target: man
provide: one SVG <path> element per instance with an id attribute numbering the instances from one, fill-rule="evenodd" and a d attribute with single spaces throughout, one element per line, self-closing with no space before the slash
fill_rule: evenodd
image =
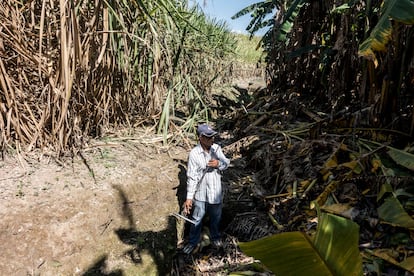
<path id="1" fill-rule="evenodd" d="M 187 254 L 191 253 L 197 245 L 200 239 L 202 226 L 202 220 L 205 214 L 208 214 L 210 219 L 210 239 L 214 247 L 221 247 L 220 233 L 219 229 L 222 211 L 223 190 L 221 183 L 221 172 L 227 168 L 230 162 L 224 155 L 220 146 L 214 143 L 214 136 L 218 133 L 206 124 L 200 124 L 197 129 L 199 141 L 198 145 L 191 150 L 188 160 L 187 177 L 187 193 L 186 200 L 184 204 L 184 213 L 189 214 L 192 209 L 192 219 L 196 223 L 191 225 L 188 244 L 184 247 L 183 252 Z"/>

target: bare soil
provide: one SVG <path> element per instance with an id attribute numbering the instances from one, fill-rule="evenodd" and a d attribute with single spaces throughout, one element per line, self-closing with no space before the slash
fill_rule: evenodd
<path id="1" fill-rule="evenodd" d="M 172 271 L 182 275 L 216 275 L 233 267 L 237 270 L 243 263 L 248 266 L 254 260 L 239 252 L 236 238 L 228 235 L 225 241 L 225 251 L 212 256 L 209 251 L 184 260 L 177 257 L 177 247 L 182 245 L 184 223 L 170 214 L 179 211 L 185 197 L 186 163 L 189 150 L 196 142 L 184 141 L 182 146 L 163 146 L 161 138 L 153 135 L 153 129 L 136 129 L 115 132 L 99 140 L 89 141 L 89 145 L 73 157 L 57 160 L 46 153 L 34 153 L 29 156 L 15 153 L 6 155 L 0 161 L 0 242 L 1 246 L 0 263 L 0 275 L 168 275 Z M 240 89 L 252 92 L 265 85 L 255 79 L 251 81 L 238 81 Z M 234 212 L 227 212 L 233 209 L 240 211 L 240 205 L 227 207 L 222 219 L 230 221 L 234 218 Z M 230 169 L 229 173 L 239 178 L 241 173 Z M 240 199 L 237 189 L 235 198 L 234 203 Z"/>
<path id="2" fill-rule="evenodd" d="M 18 155 L 6 156 L 0 163 L 0 242 L 1 246 L 0 263 L 0 275 L 161 275 L 168 274 L 171 267 L 171 258 L 176 248 L 177 241 L 176 222 L 170 213 L 179 211 L 178 191 L 182 188 L 188 150 L 180 147 L 162 147 L 156 137 L 136 133 L 128 138 L 111 138 L 111 142 L 95 141 L 80 154 L 62 161 L 57 161 L 45 155 L 27 156 Z"/>

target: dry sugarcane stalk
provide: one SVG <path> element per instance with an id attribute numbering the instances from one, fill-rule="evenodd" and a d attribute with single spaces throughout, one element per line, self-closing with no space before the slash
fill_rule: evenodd
<path id="1" fill-rule="evenodd" d="M 250 130 L 254 127 L 258 125 L 262 122 L 268 118 L 268 115 L 266 114 L 264 114 L 261 116 L 247 127 L 245 130 L 242 131 L 245 133 L 249 133 Z"/>

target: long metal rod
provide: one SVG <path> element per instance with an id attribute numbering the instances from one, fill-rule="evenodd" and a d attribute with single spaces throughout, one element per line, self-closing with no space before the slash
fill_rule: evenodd
<path id="1" fill-rule="evenodd" d="M 196 225 L 196 222 L 184 216 L 177 213 L 173 213 L 171 214 L 179 218 L 184 219 L 184 220 L 189 222 L 195 225 Z"/>

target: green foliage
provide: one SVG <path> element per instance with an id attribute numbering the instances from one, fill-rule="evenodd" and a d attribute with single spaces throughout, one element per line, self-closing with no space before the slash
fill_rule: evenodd
<path id="1" fill-rule="evenodd" d="M 237 45 L 235 51 L 235 55 L 237 60 L 242 62 L 249 63 L 255 63 L 261 59 L 263 51 L 260 48 L 261 38 L 256 36 L 249 38 L 249 36 L 241 34 L 235 34 L 235 38 L 237 42 Z"/>
<path id="2" fill-rule="evenodd" d="M 410 25 L 414 24 L 414 3 L 409 0 L 385 0 L 383 6 L 378 22 L 375 26 L 370 35 L 359 47 L 359 55 L 373 61 L 376 66 L 378 66 L 378 62 L 374 51 L 386 51 L 387 44 L 391 38 L 392 28 L 391 19 L 401 23 Z"/>
<path id="3" fill-rule="evenodd" d="M 171 120 L 179 110 L 183 121 L 191 117 L 209 119 L 204 109 L 205 101 L 213 84 L 222 81 L 222 76 L 226 76 L 229 64 L 228 59 L 235 49 L 235 39 L 223 22 L 217 22 L 206 17 L 197 7 L 189 8 L 188 1 L 178 0 L 135 1 L 117 0 L 91 1 L 60 1 L 58 6 L 51 0 L 43 1 L 38 5 L 30 6 L 10 0 L 1 1 L 0 17 L 7 19 L 0 34 L 4 47 L 0 47 L 0 55 L 12 57 L 6 60 L 4 66 L 8 69 L 4 78 L 10 86 L 2 86 L 1 97 L 18 103 L 18 107 L 7 106 L 0 114 L 4 124 L 11 127 L 0 129 L 1 136 L 5 138 L 0 141 L 1 150 L 8 148 L 5 144 L 17 141 L 28 148 L 51 146 L 61 152 L 81 145 L 80 137 L 87 135 L 100 136 L 107 127 L 122 125 L 130 126 L 139 123 L 158 123 L 159 114 L 164 114 L 159 129 L 164 132 L 169 131 Z M 21 67 L 17 65 L 22 58 L 31 61 L 24 64 L 24 71 L 30 73 L 23 78 L 32 80 L 28 91 L 15 93 L 21 89 L 18 78 Z M 21 95 L 18 101 L 12 98 L 17 94 Z M 25 44 L 21 41 L 31 41 Z M 15 17 L 8 16 L 15 13 Z"/>
<path id="4" fill-rule="evenodd" d="M 246 7 L 234 15 L 232 19 L 238 18 L 249 13 L 252 18 L 249 24 L 246 28 L 250 33 L 252 37 L 259 29 L 268 28 L 261 41 L 264 49 L 268 51 L 278 43 L 284 44 L 287 40 L 287 36 L 291 31 L 294 25 L 294 22 L 300 10 L 304 4 L 308 2 L 307 0 L 281 1 L 268 0 L 256 3 L 255 3 Z M 275 13 L 285 9 L 288 7 L 287 13 L 283 15 L 283 21 L 279 24 L 275 25 Z M 273 41 L 275 37 L 277 41 Z"/>
<path id="5" fill-rule="evenodd" d="M 400 150 L 389 146 L 387 147 L 388 151 L 387 152 L 390 157 L 398 164 L 412 171 L 414 171 L 414 154 L 407 152 L 409 151 Z"/>
<path id="6" fill-rule="evenodd" d="M 263 28 L 267 28 L 266 32 L 261 39 L 260 43 L 265 50 L 270 48 L 273 42 L 272 34 L 273 34 L 275 26 L 274 13 L 278 10 L 285 5 L 285 1 L 269 0 L 264 1 L 255 3 L 246 7 L 238 12 L 232 16 L 232 19 L 236 19 L 249 13 L 252 19 L 246 29 L 250 34 L 250 38 L 253 38 L 255 33 Z"/>
<path id="7" fill-rule="evenodd" d="M 379 217 L 385 221 L 398 226 L 414 229 L 414 221 L 409 214 L 405 211 L 403 207 L 396 197 L 392 196 L 386 198 L 384 203 L 378 208 L 378 213 Z"/>
<path id="8" fill-rule="evenodd" d="M 307 1 L 308 0 L 295 0 L 289 8 L 280 27 L 277 32 L 277 40 L 281 42 L 285 42 L 287 38 L 287 34 L 291 32 L 292 28 L 293 28 L 294 22 L 300 10 Z"/>
<path id="9" fill-rule="evenodd" d="M 270 27 L 274 26 L 274 21 L 271 19 L 267 19 L 267 15 L 272 15 L 275 9 L 276 9 L 282 5 L 284 1 L 270 0 L 266 0 L 264 1 L 255 3 L 246 7 L 232 16 L 232 19 L 236 19 L 247 14 L 250 14 L 252 19 L 249 24 L 245 29 L 250 32 L 252 36 L 259 30 L 266 27 Z"/>
<path id="10" fill-rule="evenodd" d="M 178 29 L 171 28 L 164 37 L 170 40 L 168 50 L 172 52 L 173 73 L 166 81 L 168 84 L 168 92 L 167 97 L 163 104 L 163 111 L 159 123 L 158 133 L 163 133 L 164 138 L 169 130 L 170 118 L 177 118 L 177 112 L 181 113 L 180 124 L 183 129 L 192 132 L 199 121 L 209 121 L 209 109 L 205 99 L 208 98 L 212 85 L 216 82 L 220 83 L 222 77 L 227 75 L 228 67 L 231 62 L 231 58 L 237 42 L 225 23 L 208 17 L 200 11 L 198 7 L 195 7 L 190 10 L 186 10 L 185 16 L 185 20 L 178 20 L 175 22 Z M 176 36 L 177 30 L 180 36 Z"/>
<path id="11" fill-rule="evenodd" d="M 258 240 L 244 243 L 240 243 L 240 247 L 245 253 L 258 259 L 272 271 L 277 275 L 362 275 L 362 262 L 358 247 L 359 233 L 359 226 L 350 220 L 330 214 L 322 213 L 320 217 L 316 235 L 313 241 L 306 235 L 300 232 L 289 232 L 278 234 Z"/>

